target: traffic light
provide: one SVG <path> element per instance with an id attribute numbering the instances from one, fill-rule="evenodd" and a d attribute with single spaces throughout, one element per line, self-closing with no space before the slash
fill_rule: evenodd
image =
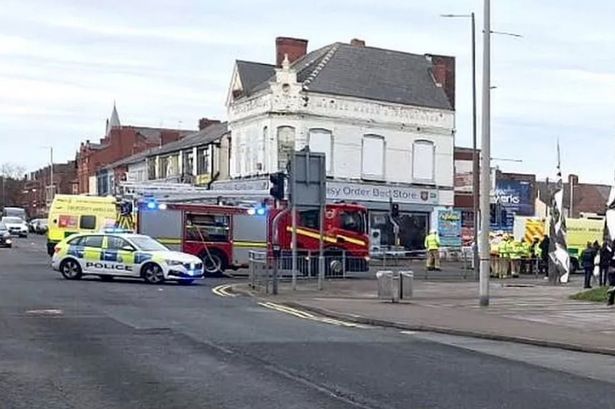
<path id="1" fill-rule="evenodd" d="M 393 203 L 393 201 L 390 205 L 390 211 L 391 217 L 395 218 L 399 217 L 399 204 L 397 203 Z"/>
<path id="2" fill-rule="evenodd" d="M 285 174 L 282 172 L 278 172 L 270 175 L 270 181 L 272 185 L 270 189 L 270 195 L 277 200 L 283 200 L 285 195 Z"/>

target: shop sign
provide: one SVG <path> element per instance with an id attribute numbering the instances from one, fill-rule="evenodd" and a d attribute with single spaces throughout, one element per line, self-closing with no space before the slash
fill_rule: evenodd
<path id="1" fill-rule="evenodd" d="M 391 200 L 396 203 L 417 204 L 429 204 L 433 205 L 438 204 L 439 198 L 438 191 L 434 189 L 425 189 L 413 187 L 408 187 L 386 184 L 373 184 L 357 183 L 334 181 L 327 181 L 327 199 L 332 200 L 364 201 L 388 202 Z"/>
<path id="2" fill-rule="evenodd" d="M 441 246 L 446 247 L 461 247 L 462 242 L 461 219 L 461 212 L 457 210 L 438 210 L 438 233 Z"/>

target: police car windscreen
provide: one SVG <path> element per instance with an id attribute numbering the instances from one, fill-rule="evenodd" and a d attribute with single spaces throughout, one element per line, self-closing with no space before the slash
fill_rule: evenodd
<path id="1" fill-rule="evenodd" d="M 137 236 L 130 239 L 136 245 L 139 250 L 146 251 L 168 251 L 168 249 L 157 241 L 149 237 L 145 236 Z"/>

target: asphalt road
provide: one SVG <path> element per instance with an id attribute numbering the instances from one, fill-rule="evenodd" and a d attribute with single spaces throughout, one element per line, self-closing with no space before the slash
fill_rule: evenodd
<path id="1" fill-rule="evenodd" d="M 415 334 L 376 328 L 355 328 L 301 317 L 258 305 L 255 300 L 241 297 L 222 297 L 212 293 L 212 288 L 230 279 L 208 280 L 192 286 L 167 285 L 153 286 L 136 281 L 103 282 L 93 278 L 67 282 L 49 268 L 41 237 L 18 240 L 15 249 L 0 249 L 0 409 L 56 409 L 73 408 L 104 409 L 293 408 L 558 408 L 615 408 L 615 358 L 430 334 Z"/>

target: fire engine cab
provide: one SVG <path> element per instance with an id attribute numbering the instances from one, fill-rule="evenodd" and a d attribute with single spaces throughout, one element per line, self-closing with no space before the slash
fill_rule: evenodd
<path id="1" fill-rule="evenodd" d="M 138 232 L 153 237 L 170 248 L 198 256 L 203 260 L 205 273 L 210 276 L 229 270 L 248 266 L 250 250 L 256 250 L 272 252 L 271 243 L 277 241 L 284 255 L 291 253 L 292 218 L 289 211 L 265 206 L 250 207 L 183 203 L 163 203 L 153 206 L 140 204 L 138 208 Z M 369 239 L 367 233 L 367 213 L 363 206 L 355 204 L 336 203 L 326 205 L 323 231 L 324 253 L 326 257 L 336 257 L 353 261 L 346 263 L 347 271 L 366 271 L 369 258 Z M 297 248 L 300 255 L 319 250 L 320 225 L 319 210 L 297 211 Z M 276 216 L 279 216 L 276 231 L 272 228 Z"/>

